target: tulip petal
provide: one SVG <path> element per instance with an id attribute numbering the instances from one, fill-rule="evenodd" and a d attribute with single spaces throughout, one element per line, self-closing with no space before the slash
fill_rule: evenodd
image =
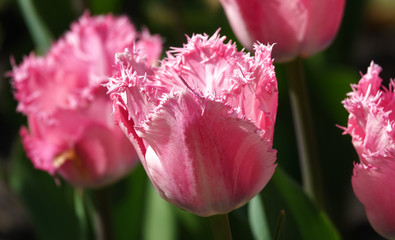
<path id="1" fill-rule="evenodd" d="M 395 175 L 395 164 L 393 163 L 393 159 L 385 158 L 381 157 L 375 160 L 375 165 L 354 164 L 354 173 L 352 179 L 352 183 L 353 189 L 357 197 L 364 206 L 368 219 L 372 226 L 377 232 L 390 239 L 395 238 L 395 208 L 393 208 L 395 196 L 395 185 L 391 178 Z M 389 179 L 388 176 L 392 176 Z"/>
<path id="2" fill-rule="evenodd" d="M 345 5 L 345 0 L 330 0 L 320 1 L 308 0 L 304 0 L 307 9 L 309 13 L 308 17 L 308 21 L 304 38 L 304 40 L 301 45 L 301 54 L 304 58 L 312 55 L 315 53 L 324 49 L 331 43 L 337 32 L 339 28 L 342 18 Z"/>
<path id="3" fill-rule="evenodd" d="M 256 123 L 258 127 L 265 130 L 268 137 L 272 139 L 277 107 L 277 99 L 278 93 L 277 84 L 272 57 L 271 59 L 272 46 L 259 44 L 254 44 L 255 56 L 252 57 L 237 50 L 236 46 L 230 41 L 225 44 L 225 37 L 221 37 L 218 30 L 211 36 L 197 34 L 188 39 L 188 43 L 182 48 L 175 48 L 163 62 L 157 78 L 165 85 L 167 85 L 175 91 L 188 88 L 199 95 L 213 99 L 225 100 L 226 102 L 239 110 L 241 116 L 246 117 Z"/>
<path id="4" fill-rule="evenodd" d="M 276 151 L 271 148 L 271 142 L 267 139 L 262 138 L 263 134 L 255 125 L 248 120 L 237 118 L 237 113 L 228 106 L 221 102 L 200 98 L 190 91 L 179 93 L 165 100 L 163 104 L 159 106 L 155 113 L 144 125 L 136 127 L 137 132 L 149 145 L 145 157 L 145 166 L 148 174 L 157 189 L 164 198 L 182 208 L 203 216 L 225 213 L 243 205 L 263 189 L 273 174 L 275 167 Z"/>
<path id="5" fill-rule="evenodd" d="M 58 173 L 75 186 L 82 187 L 99 187 L 109 183 L 125 175 L 138 160 L 132 146 L 119 128 L 115 125 L 111 115 L 113 103 L 106 93 L 102 83 L 114 72 L 112 67 L 115 54 L 127 48 L 142 47 L 137 51 L 148 64 L 155 64 L 162 48 L 160 36 L 151 36 L 147 29 L 140 35 L 126 16 L 115 17 L 110 14 L 91 17 L 87 11 L 78 21 L 72 24 L 71 29 L 51 47 L 46 56 L 37 57 L 32 54 L 28 57 L 18 66 L 14 64 L 12 73 L 15 98 L 18 100 L 18 110 L 26 115 L 29 123 L 29 130 L 22 128 L 21 135 L 26 151 L 35 166 L 52 174 Z M 132 63 L 137 70 L 142 71 L 137 64 Z M 130 102 L 125 102 L 129 107 L 134 103 Z M 146 67 L 145 63 L 140 65 Z M 133 104 L 137 106 L 140 102 Z"/>
<path id="6" fill-rule="evenodd" d="M 285 61 L 293 58 L 299 53 L 301 44 L 306 31 L 308 15 L 308 11 L 302 1 L 296 0 L 275 1 L 269 0 L 220 0 L 223 6 L 232 27 L 236 35 L 247 49 L 251 50 L 254 42 L 258 40 L 263 43 L 276 44 L 273 54 L 276 61 Z"/>
<path id="7" fill-rule="evenodd" d="M 372 62 L 366 74 L 361 79 L 357 85 L 352 85 L 353 92 L 349 93 L 349 97 L 343 101 L 344 106 L 350 114 L 347 129 L 344 131 L 352 136 L 352 142 L 358 154 L 360 162 L 354 165 L 354 170 L 352 180 L 352 184 L 355 194 L 364 206 L 369 221 L 375 230 L 384 237 L 392 240 L 395 236 L 395 210 L 394 206 L 395 192 L 395 185 L 393 179 L 395 175 L 395 115 L 393 114 L 395 97 L 394 92 L 394 83 L 392 80 L 388 90 L 380 85 L 382 81 L 379 75 L 381 68 Z"/>
<path id="8" fill-rule="evenodd" d="M 118 105 L 114 105 L 114 112 L 113 114 L 115 122 L 119 125 L 121 129 L 128 138 L 133 145 L 140 159 L 144 159 L 144 156 L 146 152 L 146 147 L 143 141 L 137 134 L 134 128 L 135 125 L 133 119 L 129 117 L 129 113 L 125 109 Z"/>
<path id="9" fill-rule="evenodd" d="M 322 1 L 306 0 L 220 0 L 232 28 L 235 34 L 243 45 L 249 50 L 252 50 L 254 42 L 259 41 L 263 43 L 276 44 L 273 51 L 273 55 L 276 61 L 289 61 L 299 56 L 306 57 L 324 49 L 333 39 L 339 27 L 342 18 L 345 2 L 345 0 L 328 0 Z"/>
<path id="10" fill-rule="evenodd" d="M 109 184 L 115 180 L 120 176 L 125 175 L 137 162 L 133 147 L 124 139 L 125 137 L 119 128 L 112 130 L 99 125 L 93 125 L 88 127 L 87 127 L 82 136 L 76 142 L 72 150 L 74 154 L 62 164 L 57 171 L 70 183 L 84 187 L 90 187 L 101 186 Z"/>
<path id="11" fill-rule="evenodd" d="M 52 175 L 55 173 L 56 169 L 53 163 L 53 160 L 57 154 L 63 150 L 64 148 L 60 146 L 56 146 L 55 144 L 46 142 L 46 141 L 35 136 L 30 134 L 26 127 L 22 127 L 20 131 L 20 137 L 21 135 L 23 145 L 27 155 L 31 160 L 35 168 L 43 170 L 47 172 Z"/>

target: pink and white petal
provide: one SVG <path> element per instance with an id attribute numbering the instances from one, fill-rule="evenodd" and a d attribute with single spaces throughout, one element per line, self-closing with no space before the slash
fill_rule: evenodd
<path id="1" fill-rule="evenodd" d="M 45 58 L 35 57 L 32 53 L 30 56 L 25 58 L 23 63 L 19 67 L 14 67 L 12 75 L 14 79 L 13 84 L 15 91 L 15 98 L 19 101 L 18 110 L 26 114 L 35 114 L 47 118 L 57 109 L 72 109 L 76 107 L 76 105 L 84 103 L 83 99 L 77 100 L 79 98 L 79 94 L 78 90 L 83 83 L 74 72 L 67 73 L 64 69 L 59 69 L 58 63 L 55 63 L 51 57 Z"/>
<path id="2" fill-rule="evenodd" d="M 255 57 L 247 60 L 249 66 L 244 69 L 240 69 L 236 76 L 236 70 L 234 74 L 234 78 L 242 79 L 245 76 L 250 76 L 250 80 L 246 79 L 244 80 L 245 84 L 239 84 L 239 89 L 234 89 L 228 96 L 227 101 L 233 106 L 237 106 L 240 110 L 242 115 L 255 122 L 258 127 L 265 130 L 265 136 L 271 140 L 273 137 L 274 127 L 276 116 L 278 101 L 278 92 L 277 81 L 274 70 L 273 61 L 271 57 L 271 52 L 272 46 L 269 46 L 261 44 L 254 44 L 255 53 Z"/>
<path id="3" fill-rule="evenodd" d="M 92 87 L 96 87 L 105 80 L 106 76 L 111 74 L 111 67 L 115 53 L 121 51 L 127 47 L 131 47 L 133 42 L 137 37 L 137 33 L 135 28 L 125 16 L 115 17 L 110 14 L 91 17 L 87 11 L 77 22 L 73 24 L 70 31 L 54 47 L 54 52 L 58 52 L 58 61 L 62 62 L 67 67 L 77 70 L 86 69 L 79 74 L 85 77 L 89 82 Z M 86 68 L 77 65 L 82 63 L 86 63 Z M 72 57 L 75 61 L 68 61 L 67 57 Z"/>
<path id="4" fill-rule="evenodd" d="M 262 129 L 266 129 L 268 138 L 272 138 L 277 106 L 277 96 L 278 94 L 277 85 L 271 53 L 272 47 L 260 44 L 255 44 L 254 49 L 256 50 L 255 57 L 251 57 L 237 50 L 236 46 L 230 42 L 225 44 L 225 38 L 219 36 L 219 30 L 211 37 L 204 35 L 195 35 L 188 39 L 188 43 L 181 49 L 177 48 L 172 52 L 175 56 L 169 55 L 162 63 L 160 71 L 158 71 L 159 79 L 169 88 L 175 91 L 188 88 L 203 97 L 224 100 L 234 107 L 238 109 L 241 115 L 255 122 Z"/>
<path id="5" fill-rule="evenodd" d="M 353 94 L 366 95 L 375 96 L 380 89 L 381 87 L 382 80 L 379 75 L 382 70 L 380 66 L 376 64 L 372 61 L 370 65 L 367 70 L 367 73 L 363 75 L 361 79 L 357 85 L 352 85 L 355 89 Z"/>
<path id="6" fill-rule="evenodd" d="M 158 35 L 152 35 L 150 34 L 148 29 L 144 28 L 141 33 L 139 39 L 136 44 L 136 48 L 143 52 L 143 55 L 146 55 L 147 60 L 150 66 L 151 65 L 156 64 L 162 53 L 162 40 L 160 36 Z"/>
<path id="7" fill-rule="evenodd" d="M 114 104 L 114 110 L 113 115 L 115 123 L 117 123 L 123 132 L 132 144 L 134 147 L 136 151 L 138 156 L 142 162 L 144 167 L 145 167 L 145 161 L 143 161 L 145 155 L 147 150 L 145 144 L 142 139 L 138 136 L 134 128 L 135 124 L 132 118 L 129 117 L 129 115 L 128 111 L 121 106 L 116 104 Z"/>
<path id="8" fill-rule="evenodd" d="M 149 146 L 145 158 L 148 173 L 155 186 L 163 197 L 181 208 L 185 209 L 202 216 L 225 213 L 243 205 L 264 188 L 275 170 L 276 151 L 271 148 L 272 143 L 267 139 L 262 138 L 262 132 L 251 122 L 238 118 L 236 113 L 228 106 L 223 103 L 197 97 L 194 93 L 189 91 L 177 94 L 165 100 L 143 127 L 136 128 L 138 133 Z"/>
<path id="9" fill-rule="evenodd" d="M 233 72 L 239 69 L 239 65 L 246 65 L 243 52 L 239 52 L 234 44 L 230 41 L 225 45 L 225 37 L 221 37 L 218 31 L 212 36 L 197 34 L 188 39 L 188 43 L 184 45 L 184 48 L 175 48 L 171 52 L 174 56 L 169 53 L 168 57 L 162 63 L 161 68 L 158 74 L 162 74 L 159 77 L 164 84 L 177 91 L 187 87 L 199 94 L 206 97 L 209 96 L 213 98 L 220 97 L 229 92 L 236 84 L 245 84 L 245 82 L 238 83 L 238 79 L 233 78 Z M 245 81 L 244 77 L 241 81 Z"/>

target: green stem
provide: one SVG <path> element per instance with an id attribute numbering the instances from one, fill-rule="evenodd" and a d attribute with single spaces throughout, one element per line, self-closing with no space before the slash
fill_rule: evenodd
<path id="1" fill-rule="evenodd" d="M 319 207 L 324 208 L 324 202 L 322 188 L 321 171 L 319 161 L 317 141 L 314 130 L 315 130 L 309 101 L 306 81 L 304 75 L 302 59 L 299 58 L 291 62 L 290 62 L 285 65 L 287 74 L 289 95 L 290 99 L 299 152 L 299 157 L 301 165 L 302 177 L 304 190 L 307 194 Z"/>
<path id="2" fill-rule="evenodd" d="M 285 210 L 281 210 L 280 213 L 279 219 L 277 224 L 276 231 L 274 236 L 274 240 L 279 240 L 280 238 L 280 232 L 282 227 L 285 220 Z"/>
<path id="3" fill-rule="evenodd" d="M 112 234 L 111 214 L 110 213 L 109 198 L 108 193 L 106 188 L 100 189 L 92 190 L 90 196 L 90 201 L 88 206 L 90 211 L 91 220 L 95 234 L 95 239 L 100 240 L 109 240 L 113 239 Z"/>
<path id="4" fill-rule="evenodd" d="M 229 222 L 228 215 L 229 214 L 223 214 L 219 215 L 215 215 L 210 217 L 211 223 L 212 228 L 215 240 L 231 240 L 232 238 L 232 236 Z"/>
<path id="5" fill-rule="evenodd" d="M 80 229 L 80 240 L 87 240 L 88 238 L 88 229 L 87 218 L 85 209 L 84 198 L 84 190 L 79 188 L 75 188 L 74 191 L 74 201 L 75 211 L 78 221 Z"/>

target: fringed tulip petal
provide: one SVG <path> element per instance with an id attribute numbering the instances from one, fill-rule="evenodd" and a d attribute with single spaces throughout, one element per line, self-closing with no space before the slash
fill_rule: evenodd
<path id="1" fill-rule="evenodd" d="M 236 207 L 243 205 L 253 197 L 267 184 L 275 169 L 276 151 L 271 149 L 271 142 L 262 139 L 263 132 L 249 121 L 237 118 L 237 113 L 233 112 L 231 108 L 223 103 L 199 98 L 189 91 L 167 99 L 157 110 L 157 113 L 150 118 L 143 127 L 137 129 L 138 133 L 149 145 L 145 160 L 145 164 L 151 179 L 161 191 L 162 197 L 182 208 L 203 216 L 229 212 Z"/>
<path id="2" fill-rule="evenodd" d="M 155 188 L 163 198 L 183 209 L 202 216 L 226 213 L 243 205 L 263 189 L 275 171 L 276 152 L 272 147 L 272 138 L 277 106 L 277 83 L 270 55 L 272 46 L 257 45 L 255 58 L 238 51 L 233 43 L 224 43 L 226 37 L 220 37 L 218 30 L 213 36 L 199 35 L 188 37 L 188 41 L 183 48 L 173 48 L 158 67 L 151 67 L 140 52 L 129 49 L 117 55 L 116 63 L 119 71 L 106 84 L 114 104 L 114 117 L 134 145 L 138 147 L 138 152 L 144 156 L 141 160 L 146 171 Z"/>
<path id="3" fill-rule="evenodd" d="M 367 72 L 361 79 L 358 84 L 352 86 L 354 92 L 348 93 L 349 97 L 342 102 L 350 114 L 347 129 L 346 127 L 345 132 L 351 135 L 353 144 L 359 156 L 360 163 L 355 164 L 352 180 L 352 186 L 357 197 L 365 207 L 367 217 L 375 230 L 383 236 L 389 239 L 395 238 L 395 205 L 393 204 L 395 200 L 395 185 L 393 179 L 395 175 L 395 115 L 393 114 L 395 98 L 394 89 L 392 80 L 389 90 L 381 86 L 382 79 L 379 76 L 381 69 L 377 64 L 372 63 Z"/>
<path id="4" fill-rule="evenodd" d="M 159 36 L 151 36 L 146 29 L 142 34 L 138 33 L 127 17 L 115 17 L 111 15 L 105 15 L 92 17 L 86 12 L 77 22 L 73 23 L 70 30 L 50 48 L 48 54 L 42 57 L 37 57 L 32 54 L 24 59 L 20 66 L 14 66 L 12 74 L 15 97 L 18 101 L 18 110 L 26 115 L 28 119 L 29 127 L 21 130 L 22 139 L 27 154 L 37 168 L 47 171 L 52 175 L 58 174 L 75 186 L 84 187 L 100 187 L 116 180 L 130 171 L 138 161 L 137 154 L 120 129 L 115 125 L 111 115 L 112 111 L 112 101 L 106 94 L 106 89 L 102 86 L 108 76 L 113 74 L 113 62 L 116 53 L 126 48 L 133 48 L 137 45 L 143 48 L 139 50 L 149 64 L 155 64 L 162 48 Z"/>

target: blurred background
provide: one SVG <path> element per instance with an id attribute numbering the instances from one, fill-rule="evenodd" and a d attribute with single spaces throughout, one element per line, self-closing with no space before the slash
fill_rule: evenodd
<path id="1" fill-rule="evenodd" d="M 53 39 L 58 39 L 69 27 L 71 22 L 77 20 L 87 9 L 93 14 L 111 13 L 127 15 L 139 30 L 145 26 L 154 34 L 160 34 L 163 38 L 166 51 L 171 46 L 180 46 L 186 41 L 185 34 L 202 33 L 212 34 L 218 29 L 231 40 L 237 42 L 218 0 L 111 0 L 0 0 L 0 186 L 0 239 L 77 239 L 78 231 L 73 204 L 73 189 L 62 181 L 58 184 L 47 173 L 35 170 L 24 154 L 18 134 L 20 126 L 26 124 L 26 119 L 15 110 L 16 106 L 7 72 L 11 70 L 11 57 L 18 65 L 29 52 L 40 53 L 40 48 L 34 40 L 34 30 L 30 28 L 23 8 L 34 8 Z M 357 82 L 372 60 L 383 68 L 381 76 L 386 82 L 395 77 L 395 0 L 347 0 L 343 21 L 336 39 L 327 50 L 306 60 L 305 66 L 314 116 L 318 139 L 325 193 L 325 209 L 333 223 L 339 231 L 343 239 L 381 239 L 370 227 L 365 217 L 362 205 L 355 199 L 350 182 L 353 164 L 358 159 L 351 144 L 350 137 L 342 135 L 342 130 L 335 125 L 346 126 L 348 116 L 341 103 L 351 89 L 349 84 Z M 202 239 L 211 238 L 211 232 L 206 230 L 208 224 L 206 220 L 177 209 L 158 198 L 151 188 L 141 165 L 125 178 L 108 189 L 115 239 L 165 239 Z M 278 114 L 273 146 L 278 150 L 278 164 L 295 182 L 300 182 L 299 164 L 285 77 L 282 65 L 275 65 L 280 90 Z M 231 224 L 238 226 L 234 233 L 235 239 L 251 239 L 251 233 L 247 226 L 244 208 L 231 214 Z M 269 199 L 265 203 L 268 219 L 277 224 L 279 203 Z M 289 231 L 283 231 L 280 239 L 302 239 L 292 224 L 292 218 L 286 218 L 285 226 Z M 262 192 L 263 198 L 275 191 L 270 183 Z"/>

